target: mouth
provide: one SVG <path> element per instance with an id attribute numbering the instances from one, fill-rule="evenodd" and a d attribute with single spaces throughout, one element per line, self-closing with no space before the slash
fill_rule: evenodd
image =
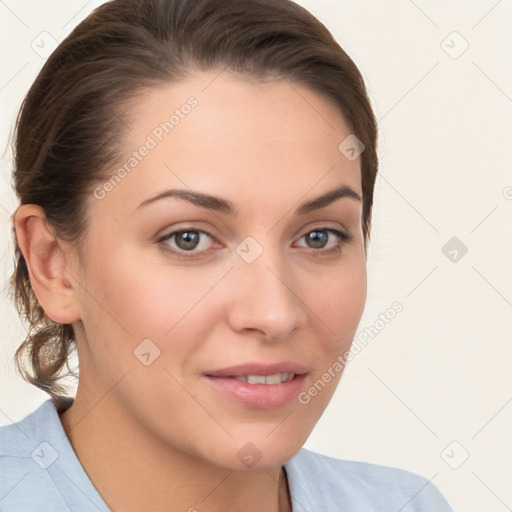
<path id="1" fill-rule="evenodd" d="M 248 364 L 207 372 L 202 375 L 208 385 L 225 398 L 250 408 L 266 410 L 282 407 L 296 398 L 300 392 L 307 374 L 307 368 L 302 365 L 287 362 L 267 365 L 255 364 Z"/>

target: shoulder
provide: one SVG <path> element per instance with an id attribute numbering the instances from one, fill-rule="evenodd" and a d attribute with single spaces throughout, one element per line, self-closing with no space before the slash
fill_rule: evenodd
<path id="1" fill-rule="evenodd" d="M 317 508 L 326 507 L 330 510 L 395 512 L 399 510 L 403 512 L 452 512 L 451 508 L 434 484 L 429 480 L 419 475 L 400 469 L 370 463 L 337 459 L 307 450 L 303 448 L 285 465 L 288 475 L 290 490 L 299 508 L 305 502 Z"/>
<path id="2" fill-rule="evenodd" d="M 56 445 L 60 433 L 55 427 L 55 408 L 51 401 L 47 400 L 34 411 L 19 421 L 0 427 L 0 500 L 0 509 L 19 511 L 31 511 L 40 510 L 43 504 L 52 504 L 52 510 L 59 511 L 69 511 L 67 505 L 55 486 L 50 468 L 59 457 L 59 450 Z"/>
<path id="3" fill-rule="evenodd" d="M 0 427 L 0 462 L 3 464 L 11 463 L 12 464 L 25 462 L 29 459 L 33 461 L 32 456 L 34 450 L 37 446 L 37 442 L 41 436 L 41 424 L 47 416 L 47 409 L 49 403 L 45 402 L 33 412 L 29 414 L 19 421 L 6 425 Z"/>

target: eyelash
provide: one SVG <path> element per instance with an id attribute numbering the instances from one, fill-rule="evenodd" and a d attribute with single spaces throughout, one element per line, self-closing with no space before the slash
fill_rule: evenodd
<path id="1" fill-rule="evenodd" d="M 174 231 L 159 238 L 157 242 L 163 245 L 163 249 L 183 259 L 193 259 L 201 256 L 206 251 L 188 251 L 172 249 L 165 242 L 178 234 L 188 232 L 202 233 L 213 239 L 215 238 L 207 232 L 199 229 L 191 228 L 186 228 Z M 328 255 L 338 253 L 340 252 L 343 245 L 352 241 L 353 236 L 345 232 L 333 228 L 321 227 L 317 227 L 310 230 L 300 237 L 300 239 L 311 233 L 317 231 L 322 231 L 334 234 L 339 241 L 335 247 L 328 249 L 310 249 L 311 252 L 323 255 Z"/>

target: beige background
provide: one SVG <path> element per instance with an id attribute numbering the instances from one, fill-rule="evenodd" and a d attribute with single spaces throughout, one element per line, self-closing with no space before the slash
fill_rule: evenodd
<path id="1" fill-rule="evenodd" d="M 303 0 L 299 1 L 325 23 L 360 68 L 367 82 L 379 122 L 381 171 L 377 182 L 373 232 L 369 262 L 369 297 L 359 331 L 368 333 L 368 340 L 348 366 L 337 393 L 309 439 L 305 447 L 335 457 L 369 461 L 408 469 L 432 479 L 458 512 L 500 512 L 512 509 L 512 373 L 512 129 L 511 0 L 435 1 Z M 13 256 L 9 217 L 17 204 L 10 185 L 11 157 L 6 145 L 17 107 L 43 62 L 44 52 L 63 37 L 101 1 L 65 0 L 27 0 L 0 1 L 0 147 L 2 152 L 0 190 L 0 268 L 3 294 L 0 298 L 0 425 L 15 421 L 35 409 L 48 396 L 22 381 L 14 372 L 13 354 L 25 331 L 6 295 L 6 282 L 12 270 Z M 404 309 L 383 327 L 377 319 L 398 301 Z M 441 250 L 454 236 L 469 249 L 464 256 L 456 246 Z"/>

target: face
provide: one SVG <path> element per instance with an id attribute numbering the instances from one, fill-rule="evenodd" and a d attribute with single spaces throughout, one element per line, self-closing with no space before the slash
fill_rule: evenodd
<path id="1" fill-rule="evenodd" d="M 366 295 L 366 262 L 361 221 L 362 210 L 360 160 L 349 161 L 337 147 L 351 132 L 336 109 L 326 100 L 302 86 L 282 80 L 264 83 L 221 73 L 203 73 L 179 83 L 145 91 L 130 112 L 131 126 L 121 143 L 126 158 L 110 171 L 118 177 L 99 184 L 88 200 L 89 219 L 84 267 L 74 268 L 83 286 L 77 287 L 77 301 L 84 329 L 77 334 L 80 363 L 80 387 L 92 396 L 105 396 L 148 434 L 171 446 L 215 465 L 243 469 L 247 466 L 246 454 L 258 460 L 253 468 L 277 467 L 299 451 L 330 400 L 342 373 L 336 362 L 348 350 L 363 311 Z M 342 192 L 330 201 L 310 204 L 315 199 L 339 188 Z M 189 192 L 189 199 L 169 194 L 170 189 Z M 216 200 L 193 199 L 192 193 L 214 196 Z"/>

